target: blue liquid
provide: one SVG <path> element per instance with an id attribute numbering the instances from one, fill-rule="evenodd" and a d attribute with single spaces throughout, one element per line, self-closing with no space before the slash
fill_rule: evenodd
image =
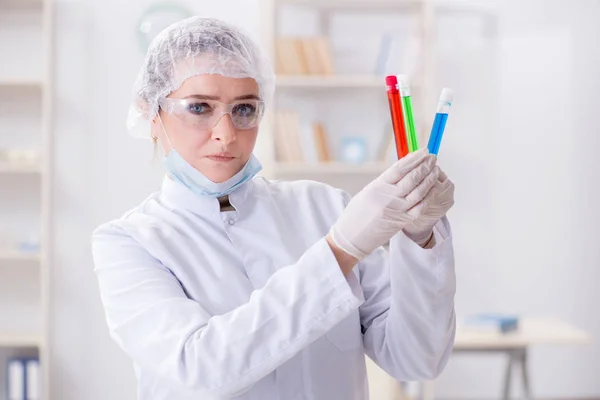
<path id="1" fill-rule="evenodd" d="M 428 149 L 430 154 L 438 154 L 442 139 L 448 115 L 447 113 L 437 113 L 432 128 L 428 144 Z"/>

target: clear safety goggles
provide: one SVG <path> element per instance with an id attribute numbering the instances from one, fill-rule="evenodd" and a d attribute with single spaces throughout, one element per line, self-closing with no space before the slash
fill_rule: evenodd
<path id="1" fill-rule="evenodd" d="M 176 116 L 189 128 L 197 130 L 207 130 L 213 128 L 225 114 L 229 115 L 234 126 L 238 129 L 243 130 L 252 129 L 258 125 L 263 115 L 265 107 L 264 101 L 255 99 L 243 100 L 228 104 L 213 100 L 209 100 L 192 98 L 185 99 L 169 98 L 161 98 L 159 101 L 160 108 L 165 112 Z"/>

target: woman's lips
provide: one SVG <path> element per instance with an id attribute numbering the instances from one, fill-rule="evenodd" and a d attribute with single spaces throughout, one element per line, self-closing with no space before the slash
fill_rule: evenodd
<path id="1" fill-rule="evenodd" d="M 210 159 L 210 160 L 218 162 L 228 162 L 234 159 L 235 157 L 228 155 L 211 155 L 206 157 Z"/>

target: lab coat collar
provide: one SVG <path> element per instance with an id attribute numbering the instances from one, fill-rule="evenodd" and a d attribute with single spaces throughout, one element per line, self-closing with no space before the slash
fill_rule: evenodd
<path id="1" fill-rule="evenodd" d="M 256 182 L 255 183 L 256 176 L 250 180 L 243 184 L 235 190 L 229 195 L 229 200 L 231 205 L 238 211 L 244 211 L 247 204 L 246 201 L 251 194 L 254 193 Z"/>
<path id="2" fill-rule="evenodd" d="M 166 175 L 165 176 L 162 183 L 161 196 L 169 205 L 175 208 L 183 208 L 200 215 L 204 215 L 211 214 L 215 215 L 220 213 L 220 207 L 218 199 L 206 196 L 196 194 L 180 183 L 173 180 Z M 238 211 L 243 208 L 244 202 L 253 189 L 254 183 L 252 179 L 234 190 L 229 196 L 230 204 Z"/>

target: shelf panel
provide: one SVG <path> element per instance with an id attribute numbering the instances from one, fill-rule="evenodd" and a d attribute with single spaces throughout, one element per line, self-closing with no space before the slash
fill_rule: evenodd
<path id="1" fill-rule="evenodd" d="M 5 261 L 22 261 L 39 262 L 41 258 L 39 253 L 29 253 L 23 252 L 16 250 L 6 250 L 0 249 L 0 262 Z"/>
<path id="2" fill-rule="evenodd" d="M 36 347 L 38 348 L 42 346 L 42 341 L 40 335 L 31 333 L 8 333 L 0 332 L 0 347 Z"/>
<path id="3" fill-rule="evenodd" d="M 386 89 L 384 77 L 369 75 L 333 75 L 329 76 L 309 75 L 278 75 L 276 79 L 276 83 L 278 87 L 300 88 L 376 88 L 384 90 Z"/>
<path id="4" fill-rule="evenodd" d="M 376 175 L 381 173 L 389 166 L 382 162 L 369 162 L 361 164 L 353 164 L 341 162 L 317 163 L 282 163 L 276 163 L 273 170 L 276 175 L 312 175 L 319 174 L 328 175 L 332 174 L 341 175 L 355 175 L 359 174 L 366 175 Z"/>
<path id="5" fill-rule="evenodd" d="M 459 0 L 441 0 L 437 1 L 427 0 L 324 0 L 276 0 L 278 5 L 291 5 L 309 7 L 316 9 L 328 11 L 356 11 L 372 13 L 389 12 L 421 12 L 426 6 L 431 8 L 440 13 L 460 13 L 481 15 L 488 16 L 495 16 L 497 12 L 496 7 L 492 4 L 467 2 Z"/>
<path id="6" fill-rule="evenodd" d="M 37 8 L 41 10 L 44 5 L 44 0 L 0 0 L 0 9 L 4 8 L 13 9 L 35 9 Z"/>
<path id="7" fill-rule="evenodd" d="M 277 3 L 281 5 L 287 4 L 311 7 L 326 10 L 358 10 L 362 11 L 413 10 L 418 10 L 419 7 L 423 6 L 424 0 L 323 0 L 277 0 Z"/>
<path id="8" fill-rule="evenodd" d="M 42 81 L 38 79 L 25 77 L 23 78 L 4 78 L 0 77 L 0 89 L 5 88 L 24 88 L 22 87 L 31 88 L 42 89 L 44 85 Z"/>
<path id="9" fill-rule="evenodd" d="M 276 84 L 278 88 L 309 88 L 316 89 L 339 88 L 369 88 L 381 90 L 385 92 L 386 88 L 384 76 L 368 75 L 354 75 L 350 74 L 330 75 L 280 75 L 276 76 Z M 411 90 L 415 91 L 422 88 L 421 82 L 417 79 L 411 81 Z"/>
<path id="10" fill-rule="evenodd" d="M 42 167 L 38 164 L 21 164 L 5 162 L 0 161 L 0 174 L 42 174 Z"/>

